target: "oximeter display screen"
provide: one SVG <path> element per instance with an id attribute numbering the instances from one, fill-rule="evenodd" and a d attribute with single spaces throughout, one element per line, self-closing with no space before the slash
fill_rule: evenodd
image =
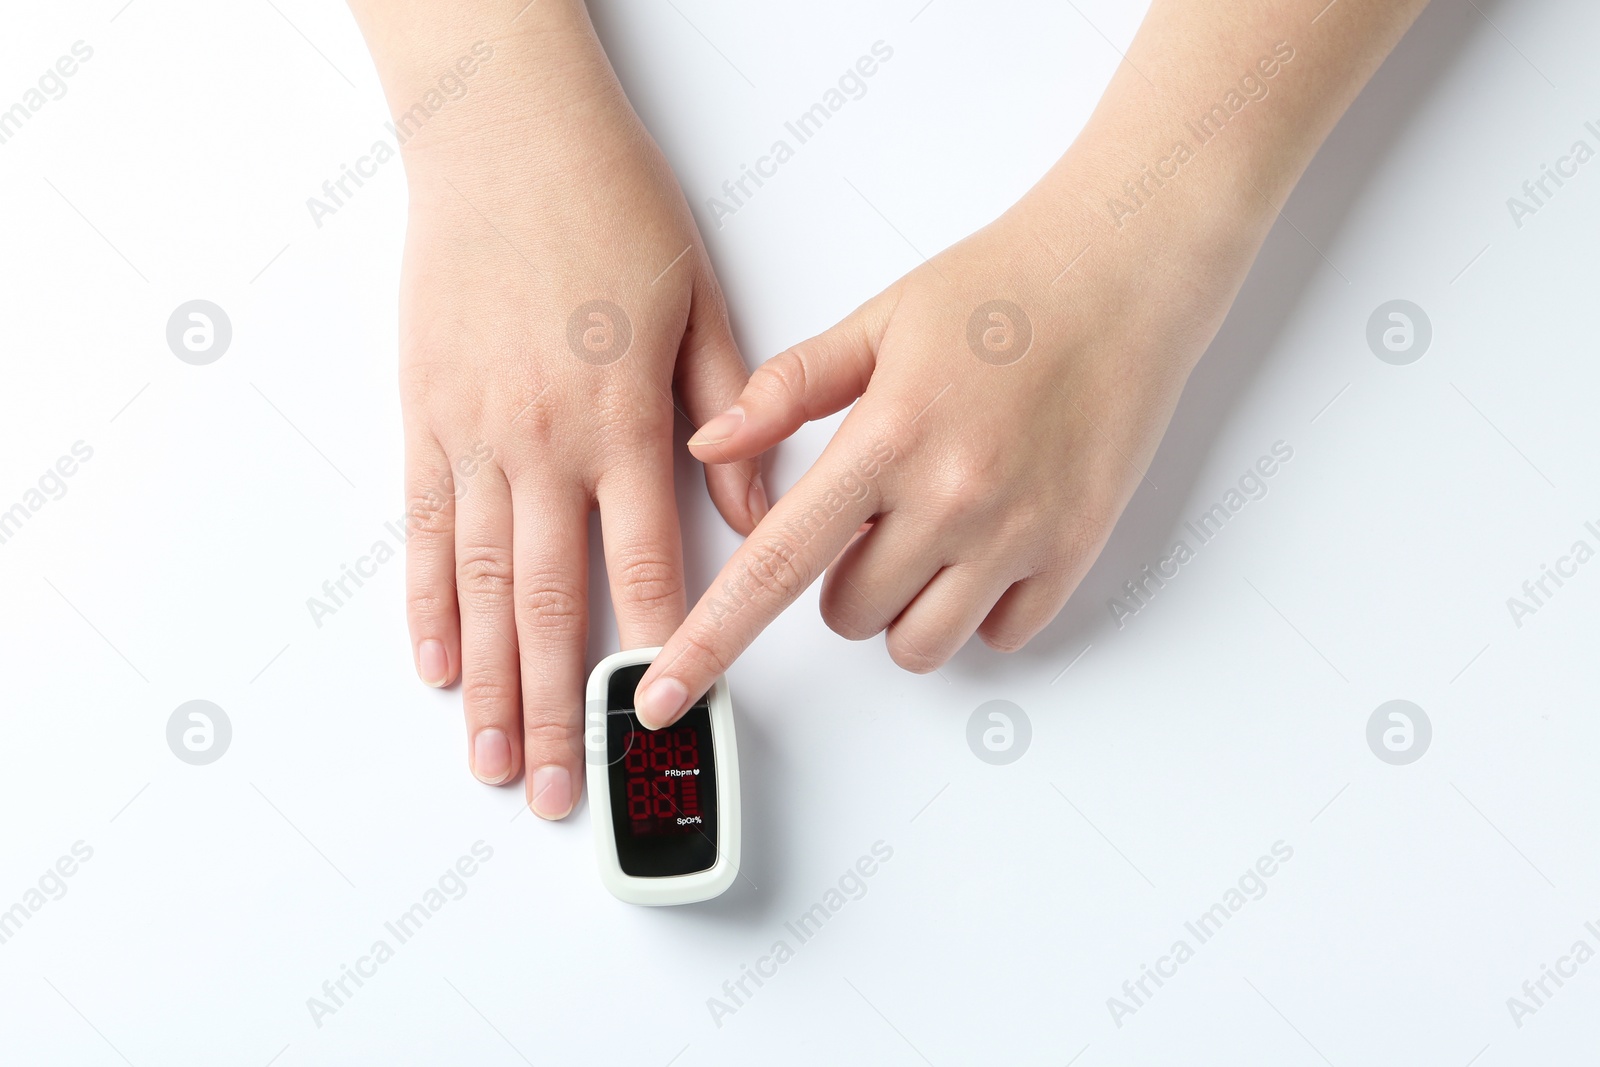
<path id="1" fill-rule="evenodd" d="M 607 735 L 608 776 L 613 825 L 620 867 L 629 876 L 656 877 L 681 875 L 709 869 L 716 862 L 716 769 L 709 708 L 703 698 L 671 726 L 658 731 L 644 730 L 632 712 L 632 698 L 645 664 L 619 669 L 611 678 L 608 696 Z"/>

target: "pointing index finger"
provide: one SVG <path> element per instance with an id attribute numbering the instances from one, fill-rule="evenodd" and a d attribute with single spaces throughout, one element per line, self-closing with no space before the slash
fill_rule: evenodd
<path id="1" fill-rule="evenodd" d="M 676 720 L 698 694 L 703 693 L 780 613 L 820 575 L 865 521 L 880 509 L 879 476 L 897 459 L 897 449 L 888 439 L 880 437 L 857 443 L 835 439 L 808 473 L 777 504 L 730 560 L 642 677 L 635 695 L 635 711 L 646 728 L 658 729 Z"/>

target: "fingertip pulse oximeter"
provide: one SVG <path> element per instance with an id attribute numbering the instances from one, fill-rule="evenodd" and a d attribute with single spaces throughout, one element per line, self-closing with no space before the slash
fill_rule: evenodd
<path id="1" fill-rule="evenodd" d="M 739 771 L 730 693 L 724 675 L 672 725 L 652 732 L 640 725 L 634 710 L 634 692 L 659 647 L 618 652 L 602 660 L 591 674 L 587 685 L 585 733 L 586 773 L 600 876 L 607 889 L 622 902 L 643 905 L 675 905 L 706 900 L 722 894 L 736 878 L 740 861 Z"/>

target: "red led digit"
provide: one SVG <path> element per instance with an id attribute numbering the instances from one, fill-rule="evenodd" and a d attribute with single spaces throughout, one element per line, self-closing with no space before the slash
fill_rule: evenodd
<path id="1" fill-rule="evenodd" d="M 659 818 L 673 818 L 677 813 L 677 807 L 674 796 L 677 783 L 676 779 L 670 778 L 664 778 L 658 783 L 654 799 L 654 814 Z"/>
<path id="2" fill-rule="evenodd" d="M 649 766 L 651 770 L 665 770 L 671 766 L 671 753 L 667 738 L 658 733 L 647 735 L 649 742 Z"/>
<path id="3" fill-rule="evenodd" d="M 586 777 L 599 870 L 606 888 L 624 903 L 648 905 L 679 904 L 712 899 L 730 886 L 740 867 L 741 818 L 732 706 L 724 679 L 719 678 L 670 725 L 657 731 L 644 728 L 634 696 L 661 648 L 643 648 L 607 656 L 589 677 L 584 706 L 585 741 L 592 757 L 586 761 Z"/>
<path id="4" fill-rule="evenodd" d="M 650 791 L 648 782 L 643 777 L 629 777 L 627 784 L 627 800 L 630 819 L 637 821 L 642 821 L 650 818 Z"/>
<path id="5" fill-rule="evenodd" d="M 646 761 L 643 742 L 648 735 L 640 731 L 633 730 L 628 733 L 628 746 L 625 756 L 625 769 L 631 773 L 642 773 L 646 768 Z"/>
<path id="6" fill-rule="evenodd" d="M 627 748 L 621 761 L 625 784 L 627 811 L 633 835 L 652 838 L 662 835 L 676 836 L 695 832 L 703 817 L 696 774 L 702 770 L 699 729 L 684 726 L 660 731 L 646 731 L 631 722 L 626 732 Z"/>

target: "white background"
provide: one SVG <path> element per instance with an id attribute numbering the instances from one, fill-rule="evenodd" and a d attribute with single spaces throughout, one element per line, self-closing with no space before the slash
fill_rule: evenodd
<path id="1" fill-rule="evenodd" d="M 971 646 L 935 676 L 900 673 L 877 641 L 849 645 L 824 628 L 809 593 L 730 672 L 743 749 L 746 877 L 718 902 L 668 911 L 627 907 L 606 896 L 594 871 L 587 806 L 558 826 L 521 814 L 522 792 L 469 778 L 457 691 L 431 692 L 413 678 L 396 559 L 319 629 L 305 603 L 402 510 L 394 321 L 405 180 L 396 161 L 318 229 L 305 202 L 384 133 L 385 105 L 352 18 L 330 0 L 100 0 L 8 10 L 0 47 L 0 108 L 10 105 L 78 39 L 95 55 L 1 152 L 0 510 L 12 506 L 78 440 L 94 455 L 1 551 L 0 909 L 12 906 L 79 840 L 94 854 L 0 951 L 0 1062 L 24 1064 L 672 1063 L 679 1064 L 1575 1064 L 1595 1044 L 1600 962 L 1590 962 L 1517 1028 L 1505 1002 L 1600 920 L 1595 642 L 1600 562 L 1585 567 L 1518 628 L 1505 603 L 1597 520 L 1594 232 L 1600 221 L 1600 162 L 1592 163 L 1518 230 L 1505 202 L 1600 119 L 1593 53 L 1600 13 L 1578 0 L 1437 0 L 1330 140 L 1290 202 L 1108 549 L 1060 620 L 1018 656 Z M 760 5 L 719 0 L 595 4 L 612 61 L 695 206 L 752 362 L 823 328 L 920 260 L 1001 212 L 1068 146 L 1143 15 L 1140 3 L 911 0 Z M 715 229 L 704 203 L 880 39 L 894 57 L 749 205 Z M 1106 603 L 1279 440 L 1295 457 L 1148 606 L 1119 630 Z M 480 839 L 494 858 L 320 1028 L 306 1003 Z M 1117 1025 L 1107 1005 L 1279 840 L 1294 856 L 1153 998 Z M 880 839 L 894 857 L 719 1028 L 707 1007 Z M 1363 336 L 1372 310 L 1396 297 L 1416 301 L 1433 321 L 1433 346 L 1411 366 L 1380 363 Z M 214 700 L 232 719 L 232 747 L 212 766 L 185 765 L 166 746 L 167 717 L 189 699 Z M 220 362 L 193 368 L 167 350 L 166 318 L 193 297 L 225 307 L 235 338 Z M 1434 740 L 1418 763 L 1391 767 L 1368 749 L 1365 724 L 1377 705 L 1398 697 L 1426 709 Z M 981 763 L 965 742 L 968 716 L 991 699 L 1013 700 L 1032 721 L 1032 747 L 1009 767 Z M 696 592 L 734 547 L 686 462 L 679 473 Z M 790 486 L 827 438 L 819 424 L 782 452 L 771 481 Z M 1322 0 L 1291 0 L 1283 19 L 1308 41 Z M 597 615 L 593 659 L 614 646 L 609 615 Z"/>

